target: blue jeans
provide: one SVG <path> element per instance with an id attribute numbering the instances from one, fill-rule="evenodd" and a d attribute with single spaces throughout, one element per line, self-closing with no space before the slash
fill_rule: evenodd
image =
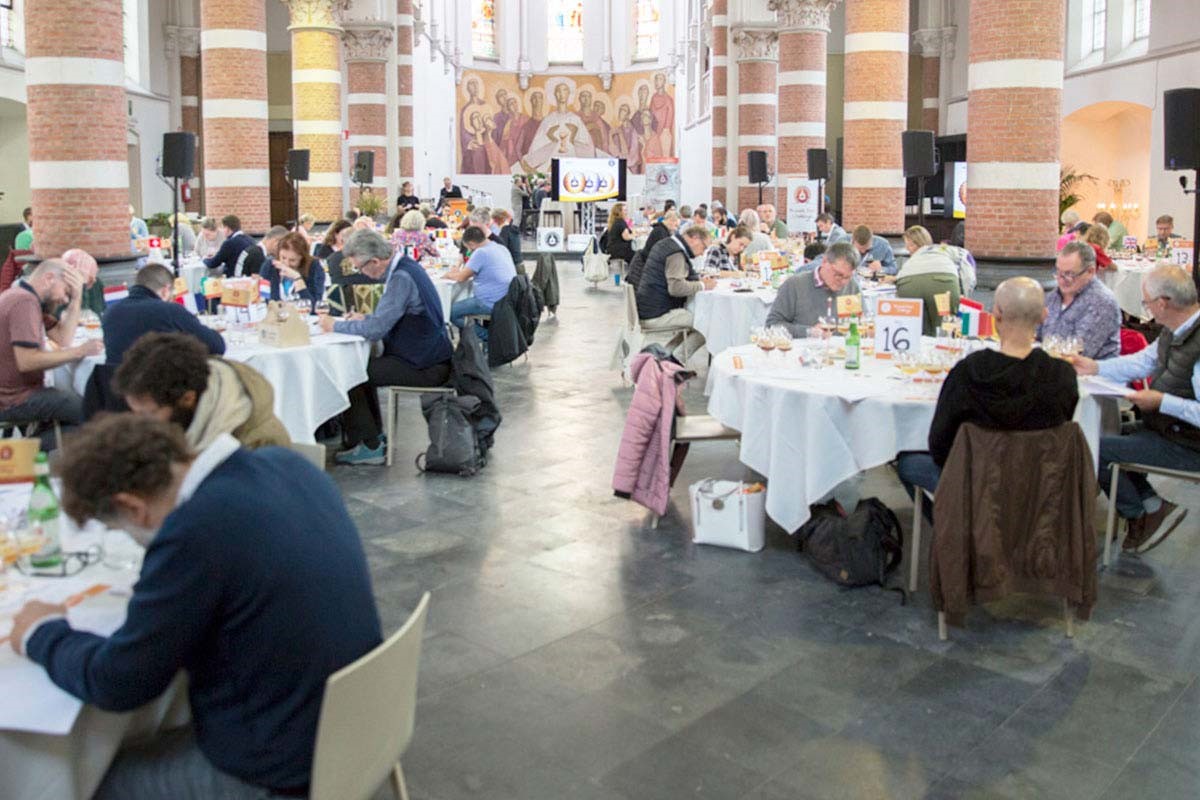
<path id="1" fill-rule="evenodd" d="M 931 493 L 935 492 L 940 478 L 941 469 L 937 466 L 928 452 L 909 451 L 900 453 L 897 460 L 897 472 L 910 498 L 915 499 L 915 486 Z M 926 501 L 923 506 L 924 514 L 928 520 L 932 521 L 932 503 Z"/>
<path id="2" fill-rule="evenodd" d="M 462 329 L 464 322 L 464 317 L 475 314 L 490 314 L 494 305 L 485 302 L 474 296 L 453 302 L 450 311 L 450 321 L 455 327 Z M 476 332 L 479 336 L 481 341 L 487 342 L 487 331 L 481 325 L 476 325 Z"/>
<path id="3" fill-rule="evenodd" d="M 1172 469 L 1191 471 L 1200 471 L 1200 452 L 1170 440 L 1154 432 L 1144 429 L 1140 424 L 1131 434 L 1102 436 L 1099 443 L 1100 487 L 1107 495 L 1111 486 L 1111 464 L 1116 463 L 1138 463 Z M 1125 519 L 1137 519 L 1146 513 L 1144 502 L 1156 496 L 1145 475 L 1121 471 L 1118 483 L 1116 505 L 1118 513 Z"/>

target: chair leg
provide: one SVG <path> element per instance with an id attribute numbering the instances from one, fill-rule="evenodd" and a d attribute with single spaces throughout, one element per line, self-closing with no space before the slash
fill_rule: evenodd
<path id="1" fill-rule="evenodd" d="M 1111 563 L 1111 546 L 1116 533 L 1116 495 L 1119 477 L 1120 464 L 1114 463 L 1112 467 L 1112 474 L 1108 499 L 1108 510 L 1104 541 L 1103 566 L 1108 567 Z"/>
<path id="2" fill-rule="evenodd" d="M 388 389 L 387 394 L 385 426 L 385 433 L 387 440 L 385 445 L 386 451 L 386 466 L 391 467 L 394 461 L 395 436 L 396 418 L 396 394 Z"/>
<path id="3" fill-rule="evenodd" d="M 948 641 L 948 636 L 947 626 L 945 612 L 938 612 L 938 635 L 940 641 Z"/>
<path id="4" fill-rule="evenodd" d="M 655 531 L 658 527 L 660 517 L 656 514 L 651 513 L 651 517 L 650 528 Z"/>
<path id="5" fill-rule="evenodd" d="M 393 790 L 398 800 L 409 800 L 406 784 L 401 766 L 398 761 L 394 766 L 391 777 Z"/>
<path id="6" fill-rule="evenodd" d="M 1069 639 L 1074 639 L 1073 615 L 1071 607 L 1067 599 L 1063 598 L 1062 601 L 1063 610 L 1066 632 L 1066 637 Z"/>
<path id="7" fill-rule="evenodd" d="M 915 592 L 917 588 L 919 569 L 919 561 L 921 550 L 921 531 L 923 520 L 923 513 L 924 491 L 921 487 L 915 487 L 915 504 L 913 522 L 913 528 L 910 557 L 909 592 Z"/>
<path id="8" fill-rule="evenodd" d="M 58 421 L 54 421 L 54 428 L 56 443 L 56 447 L 60 453 L 63 447 L 63 443 L 61 425 Z"/>

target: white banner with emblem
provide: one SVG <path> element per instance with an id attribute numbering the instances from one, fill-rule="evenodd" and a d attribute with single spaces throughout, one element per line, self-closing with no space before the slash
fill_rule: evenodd
<path id="1" fill-rule="evenodd" d="M 818 214 L 819 200 L 819 181 L 802 178 L 789 178 L 787 182 L 787 216 L 786 223 L 790 233 L 816 232 L 816 218 Z"/>

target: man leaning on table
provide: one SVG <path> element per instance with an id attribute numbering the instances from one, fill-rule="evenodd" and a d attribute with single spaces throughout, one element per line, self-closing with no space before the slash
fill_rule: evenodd
<path id="1" fill-rule="evenodd" d="M 693 312 L 687 308 L 688 300 L 700 291 L 715 288 L 716 280 L 710 277 L 700 278 L 693 267 L 693 259 L 704 254 L 711 239 L 706 228 L 693 225 L 657 243 L 647 256 L 636 290 L 636 305 L 641 327 L 644 332 L 652 334 L 665 328 L 691 327 L 693 323 Z M 704 344 L 704 338 L 698 331 L 690 330 L 679 345 L 680 356 L 693 354 Z"/>
<path id="2" fill-rule="evenodd" d="M 832 312 L 836 313 L 836 297 L 860 294 L 860 288 L 854 276 L 858 263 L 857 253 L 849 243 L 841 242 L 831 246 L 825 253 L 822 263 L 815 269 L 793 275 L 782 284 L 765 320 L 768 326 L 784 325 L 795 338 L 805 338 L 809 328 L 816 325 L 821 318 Z"/>
<path id="3" fill-rule="evenodd" d="M 816 226 L 819 232 L 819 238 L 824 240 L 826 244 L 830 246 L 842 241 L 849 242 L 851 238 L 849 234 L 839 225 L 835 221 L 833 216 L 827 212 L 823 212 L 816 217 Z"/>
<path id="4" fill-rule="evenodd" d="M 114 368 L 120 364 L 126 351 L 142 336 L 150 332 L 175 332 L 187 334 L 194 337 L 205 346 L 210 353 L 221 356 L 225 351 L 225 341 L 218 332 L 203 325 L 198 318 L 173 300 L 174 274 L 161 264 L 149 264 L 137 272 L 134 283 L 128 290 L 128 297 L 116 302 L 105 313 L 103 319 L 103 334 L 106 356 L 105 363 Z"/>
<path id="5" fill-rule="evenodd" d="M 859 254 L 864 266 L 876 275 L 880 273 L 890 276 L 896 275 L 898 271 L 893 248 L 887 240 L 874 234 L 867 225 L 859 225 L 853 230 L 852 241 L 854 247 Z"/>
<path id="6" fill-rule="evenodd" d="M 1192 276 L 1177 265 L 1158 265 L 1147 275 L 1142 284 L 1143 306 L 1163 328 L 1155 342 L 1136 354 L 1100 361 L 1084 357 L 1072 358 L 1076 371 L 1084 375 L 1095 375 L 1121 384 L 1150 377 L 1149 389 L 1130 392 L 1126 397 L 1141 410 L 1142 419 L 1129 434 L 1101 436 L 1099 450 L 1100 486 L 1107 493 L 1111 486 L 1111 466 L 1116 463 L 1137 463 L 1185 471 L 1200 471 L 1200 324 L 1200 305 Z M 1159 498 L 1144 475 L 1121 471 L 1115 503 L 1119 514 L 1129 522 L 1124 548 L 1137 551 L 1158 533 L 1157 539 L 1145 549 L 1161 544 L 1187 514 L 1186 509 L 1166 525 L 1178 506 Z"/>
<path id="7" fill-rule="evenodd" d="M 1082 354 L 1089 358 L 1107 359 L 1119 355 L 1121 313 L 1118 301 L 1109 288 L 1097 279 L 1095 251 L 1090 244 L 1080 241 L 1067 243 L 1057 256 L 1055 274 L 1056 288 L 1045 295 L 1047 317 L 1038 330 L 1038 339 L 1044 341 L 1051 336 L 1076 337 L 1082 342 Z"/>
<path id="8" fill-rule="evenodd" d="M 280 447 L 249 452 L 225 435 L 198 453 L 189 449 L 180 430 L 160 420 L 117 414 L 90 423 L 75 437 L 58 466 L 64 511 L 81 523 L 92 518 L 128 532 L 148 547 L 123 625 L 108 638 L 72 629 L 63 606 L 30 601 L 14 618 L 12 647 L 44 667 L 55 684 L 87 703 L 115 712 L 131 711 L 161 696 L 181 670 L 186 674 L 193 725 L 122 749 L 95 795 L 96 799 L 307 797 L 318 719 L 327 677 L 379 646 L 381 630 L 361 541 L 334 482 L 304 458 Z"/>

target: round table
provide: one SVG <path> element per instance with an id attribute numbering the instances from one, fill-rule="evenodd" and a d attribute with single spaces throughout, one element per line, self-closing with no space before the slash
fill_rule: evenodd
<path id="1" fill-rule="evenodd" d="M 902 451 L 925 451 L 939 384 L 905 384 L 890 362 L 867 357 L 857 372 L 847 371 L 841 361 L 819 370 L 799 365 L 798 351 L 805 345 L 799 340 L 790 354 L 770 353 L 767 357 L 751 346 L 733 347 L 713 357 L 706 388 L 709 413 L 723 424 L 741 432 L 740 461 L 767 478 L 766 513 L 784 529 L 793 533 L 809 519 L 809 507 L 850 477 L 893 460 Z M 1098 399 L 1086 394 L 1081 386 L 1075 420 L 1080 423 L 1095 457 L 1100 433 L 1101 408 Z M 743 368 L 734 366 L 734 355 L 741 357 Z"/>
<path id="2" fill-rule="evenodd" d="M 1121 259 L 1114 262 L 1114 269 L 1100 270 L 1099 275 L 1100 279 L 1116 296 L 1122 311 L 1138 319 L 1144 319 L 1147 313 L 1142 304 L 1141 284 L 1145 276 L 1154 266 L 1154 261 L 1144 260 Z"/>

